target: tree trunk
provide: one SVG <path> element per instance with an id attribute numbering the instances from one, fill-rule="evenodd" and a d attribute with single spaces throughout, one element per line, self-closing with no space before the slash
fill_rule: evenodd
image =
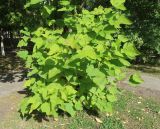
<path id="1" fill-rule="evenodd" d="M 4 42 L 4 38 L 2 30 L 1 33 L 1 52 L 2 56 L 5 56 L 4 44 L 3 40 Z"/>

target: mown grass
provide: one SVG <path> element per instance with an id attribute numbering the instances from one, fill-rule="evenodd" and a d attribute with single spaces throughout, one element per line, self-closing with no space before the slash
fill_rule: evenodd
<path id="1" fill-rule="evenodd" d="M 0 122 L 0 128 L 3 129 L 160 129 L 160 103 L 154 101 L 150 99 L 145 99 L 139 96 L 137 96 L 130 92 L 126 92 L 119 96 L 119 99 L 117 103 L 115 103 L 115 110 L 112 115 L 102 113 L 101 112 L 99 116 L 97 116 L 90 114 L 90 115 L 85 112 L 79 112 L 76 116 L 72 118 L 67 116 L 61 117 L 57 120 L 52 120 L 54 119 L 50 118 L 49 121 L 45 120 L 39 121 L 40 122 L 36 121 L 32 118 L 27 121 L 20 118 L 19 113 L 15 111 L 11 112 L 10 113 L 5 119 Z M 97 118 L 97 117 L 103 122 L 101 123 L 102 122 L 97 122 L 95 118 Z"/>
<path id="2" fill-rule="evenodd" d="M 130 92 L 126 92 L 126 93 L 122 95 L 116 105 L 115 104 L 116 108 L 117 114 L 114 114 L 123 122 L 124 128 L 129 129 L 133 129 L 131 128 L 138 129 L 160 129 L 160 122 L 159 124 L 160 118 L 160 103 L 158 102 L 156 102 L 151 99 L 146 99 L 139 96 L 137 96 Z"/>

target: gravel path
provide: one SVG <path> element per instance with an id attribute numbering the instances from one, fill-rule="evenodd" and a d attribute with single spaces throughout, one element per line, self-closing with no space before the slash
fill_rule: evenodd
<path id="1" fill-rule="evenodd" d="M 160 78 L 158 77 L 147 74 L 142 73 L 141 76 L 144 81 L 143 83 L 138 86 L 140 87 L 152 90 L 159 91 L 160 93 Z M 122 83 L 127 84 L 128 84 L 128 81 L 126 80 Z"/>
<path id="2" fill-rule="evenodd" d="M 8 83 L 10 82 L 4 83 L 0 82 L 0 97 L 9 95 L 14 92 L 22 90 L 23 89 L 22 85 L 23 87 L 23 82 L 18 82 Z"/>
<path id="3" fill-rule="evenodd" d="M 14 92 L 19 91 L 23 89 L 24 77 L 22 79 L 23 74 L 19 73 L 13 73 L 9 75 L 7 73 L 7 77 L 6 75 L 0 75 L 0 97 L 7 96 Z"/>
<path id="4" fill-rule="evenodd" d="M 142 74 L 142 77 L 144 81 L 144 83 L 143 83 L 139 86 L 153 90 L 155 90 L 160 91 L 160 78 L 154 76 L 150 76 L 146 74 Z"/>

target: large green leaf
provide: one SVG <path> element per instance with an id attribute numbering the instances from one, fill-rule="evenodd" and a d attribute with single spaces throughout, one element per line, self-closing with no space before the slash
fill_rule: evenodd
<path id="1" fill-rule="evenodd" d="M 26 87 L 30 86 L 35 83 L 36 79 L 35 78 L 31 78 L 28 80 L 26 80 L 24 86 Z"/>
<path id="2" fill-rule="evenodd" d="M 130 66 L 131 64 L 126 60 L 122 58 L 119 58 L 119 61 L 125 66 Z"/>
<path id="3" fill-rule="evenodd" d="M 78 110 L 82 110 L 83 108 L 83 106 L 81 102 L 79 101 L 75 103 L 75 109 Z"/>
<path id="4" fill-rule="evenodd" d="M 31 6 L 32 5 L 34 5 L 44 1 L 45 0 L 30 0 L 25 6 L 25 8 L 27 8 Z"/>
<path id="5" fill-rule="evenodd" d="M 61 70 L 56 68 L 57 67 L 54 68 L 50 70 L 49 69 L 48 75 L 48 79 L 50 79 L 54 77 L 61 72 Z"/>
<path id="6" fill-rule="evenodd" d="M 131 84 L 139 84 L 143 82 L 143 80 L 139 74 L 137 73 L 136 73 L 132 75 L 131 76 L 129 80 Z"/>
<path id="7" fill-rule="evenodd" d="M 44 40 L 41 38 L 32 38 L 31 41 L 35 43 L 38 49 L 42 47 L 44 44 Z"/>
<path id="8" fill-rule="evenodd" d="M 23 116 L 28 112 L 27 110 L 29 105 L 28 100 L 28 98 L 24 98 L 21 103 L 20 108 L 20 110 Z"/>
<path id="9" fill-rule="evenodd" d="M 108 101 L 113 102 L 117 101 L 117 97 L 113 94 L 108 94 L 107 97 Z"/>
<path id="10" fill-rule="evenodd" d="M 117 87 L 113 86 L 109 87 L 108 89 L 111 94 L 117 94 L 118 92 L 118 91 Z"/>
<path id="11" fill-rule="evenodd" d="M 41 110 L 42 112 L 48 114 L 46 115 L 50 115 L 51 111 L 50 107 L 50 103 L 46 102 L 41 105 Z"/>
<path id="12" fill-rule="evenodd" d="M 136 48 L 135 47 L 133 43 L 128 43 L 124 44 L 122 51 L 128 58 L 133 59 L 138 55 L 140 54 Z"/>
<path id="13" fill-rule="evenodd" d="M 131 22 L 125 15 L 120 15 L 118 18 L 118 23 L 120 24 L 131 25 L 132 24 L 132 20 Z"/>
<path id="14" fill-rule="evenodd" d="M 73 104 L 71 103 L 65 103 L 64 106 L 65 111 L 67 112 L 72 116 L 76 115 L 75 114 L 75 110 L 73 108 Z"/>
<path id="15" fill-rule="evenodd" d="M 19 41 L 18 46 L 19 47 L 27 46 L 28 44 L 28 42 L 27 42 L 29 38 L 30 37 L 24 36 L 22 40 Z"/>
<path id="16" fill-rule="evenodd" d="M 87 46 L 82 49 L 83 50 L 78 53 L 80 58 L 84 58 L 87 57 L 93 59 L 97 59 L 97 54 L 96 54 L 94 49 L 92 48 L 94 47 L 88 46 Z"/>
<path id="17" fill-rule="evenodd" d="M 118 35 L 118 39 L 123 42 L 127 42 L 128 40 L 128 38 L 126 36 L 122 35 Z"/>
<path id="18" fill-rule="evenodd" d="M 124 4 L 126 0 L 110 0 L 111 3 L 115 8 L 123 10 L 126 10 L 125 6 L 124 5 Z"/>
<path id="19" fill-rule="evenodd" d="M 55 44 L 51 45 L 49 49 L 51 50 L 48 52 L 48 55 L 52 55 L 58 53 L 60 53 L 62 50 L 58 44 Z"/>
<path id="20" fill-rule="evenodd" d="M 61 0 L 60 3 L 60 5 L 65 6 L 70 5 L 70 1 L 68 0 Z"/>
<path id="21" fill-rule="evenodd" d="M 25 60 L 27 59 L 28 55 L 28 51 L 19 51 L 17 54 L 19 57 Z"/>
<path id="22" fill-rule="evenodd" d="M 31 113 L 40 106 L 41 102 L 42 104 L 41 97 L 37 94 L 29 98 L 28 99 L 27 104 L 30 105 L 31 105 L 29 111 L 29 113 Z"/>
<path id="23" fill-rule="evenodd" d="M 91 78 L 96 85 L 103 89 L 107 83 L 108 82 L 104 73 L 99 70 L 98 68 L 94 68 L 94 67 L 95 66 L 91 65 L 87 67 L 86 72 L 90 78 Z"/>
<path id="24" fill-rule="evenodd" d="M 53 11 L 56 9 L 54 7 L 49 5 L 45 5 L 44 8 L 49 16 L 52 12 Z"/>

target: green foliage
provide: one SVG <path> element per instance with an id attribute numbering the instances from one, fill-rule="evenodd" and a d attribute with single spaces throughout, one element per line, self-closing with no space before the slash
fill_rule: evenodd
<path id="1" fill-rule="evenodd" d="M 1 0 L 0 3 L 0 17 L 1 15 L 0 22 L 0 27 L 3 29 L 14 30 L 18 30 L 16 29 L 20 28 L 22 21 L 22 14 L 20 13 L 23 13 L 22 6 L 24 5 L 24 1 L 20 0 L 12 1 L 14 0 Z"/>
<path id="2" fill-rule="evenodd" d="M 34 5 L 44 1 L 45 0 L 32 0 L 26 4 L 25 7 L 26 8 L 32 6 L 30 5 Z"/>
<path id="3" fill-rule="evenodd" d="M 124 6 L 125 0 L 111 0 L 111 3 L 115 8 L 123 10 L 126 10 L 126 7 Z"/>
<path id="4" fill-rule="evenodd" d="M 19 51 L 17 54 L 18 56 L 25 60 L 26 60 L 28 55 L 28 51 Z"/>
<path id="5" fill-rule="evenodd" d="M 57 117 L 60 111 L 66 112 L 72 116 L 75 115 L 76 111 L 83 110 L 83 108 L 105 112 L 112 112 L 112 105 L 117 99 L 116 95 L 118 92 L 116 85 L 118 81 L 122 79 L 123 72 L 122 69 L 130 65 L 127 59 L 134 59 L 139 53 L 135 48 L 133 43 L 128 40 L 121 30 L 121 25 L 130 25 L 131 21 L 127 19 L 121 11 L 124 10 L 123 5 L 125 1 L 124 0 L 118 4 L 111 1 L 111 3 L 114 7 L 107 8 L 100 6 L 92 10 L 88 10 L 84 8 L 79 9 L 79 5 L 75 4 L 74 1 L 66 0 L 60 0 L 57 5 L 53 10 L 52 3 L 45 3 L 43 7 L 50 16 L 51 12 L 55 14 L 59 14 L 59 18 L 49 19 L 54 21 L 51 26 L 55 29 L 51 28 L 49 24 L 46 26 L 38 26 L 35 30 L 27 28 L 23 31 L 24 36 L 22 40 L 19 44 L 20 47 L 25 46 L 31 41 L 34 45 L 32 53 L 28 55 L 25 51 L 18 53 L 22 58 L 26 60 L 26 67 L 30 69 L 28 75 L 28 79 L 25 84 L 25 87 L 30 91 L 30 95 L 23 100 L 21 107 L 21 111 L 22 115 L 32 114 L 35 111 L 41 112 L 49 116 Z M 36 5 L 37 6 L 42 7 L 42 0 L 32 0 L 26 4 L 28 10 L 29 9 Z M 136 77 L 132 77 L 133 83 L 139 81 L 137 75 Z M 41 16 L 46 20 L 45 14 Z"/>
<path id="6" fill-rule="evenodd" d="M 135 84 L 139 84 L 143 82 L 143 81 L 138 73 L 134 73 L 136 74 L 131 75 L 130 80 L 131 83 Z"/>
<path id="7" fill-rule="evenodd" d="M 156 62 L 157 64 L 159 63 L 160 47 L 160 25 L 159 27 L 160 21 L 160 4 L 159 0 L 127 0 L 126 5 L 131 16 L 130 16 L 134 23 L 131 28 L 126 30 L 128 34 L 132 37 L 132 42 L 133 40 L 136 44 L 136 46 L 141 53 L 142 53 L 140 57 L 140 63 L 151 63 L 155 64 Z"/>

